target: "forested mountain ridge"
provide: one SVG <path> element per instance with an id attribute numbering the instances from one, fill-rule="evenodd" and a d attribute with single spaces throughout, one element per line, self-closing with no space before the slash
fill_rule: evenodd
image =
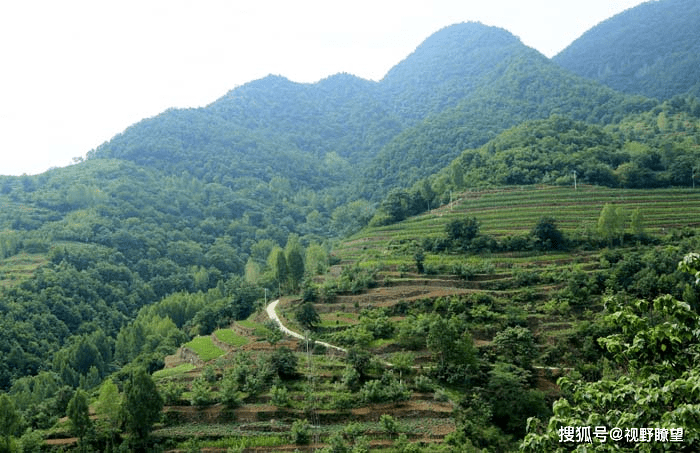
<path id="1" fill-rule="evenodd" d="M 170 174 L 186 172 L 204 180 L 234 187 L 236 178 L 254 177 L 266 183 L 276 176 L 289 179 L 292 189 L 331 190 L 337 206 L 360 197 L 373 201 L 381 199 L 389 188 L 398 185 L 405 187 L 445 166 L 463 149 L 481 145 L 505 129 L 527 119 L 543 118 L 555 112 L 577 119 L 602 123 L 618 120 L 625 114 L 649 109 L 654 103 L 642 98 L 625 96 L 595 83 L 575 76 L 561 69 L 535 50 L 527 47 L 507 31 L 477 23 L 465 23 L 446 27 L 430 37 L 378 82 L 371 82 L 346 74 L 335 75 L 314 84 L 298 84 L 279 76 L 270 76 L 239 87 L 205 108 L 169 111 L 136 124 L 97 149 L 89 156 L 126 159 L 163 170 Z M 289 167 L 297 170 L 291 174 L 286 174 Z"/>
<path id="2" fill-rule="evenodd" d="M 577 76 L 560 68 L 534 49 L 519 44 L 515 49 L 482 74 L 474 88 L 454 106 L 427 118 L 414 126 L 405 130 L 380 150 L 367 172 L 365 187 L 375 189 L 374 197 L 381 196 L 391 187 L 408 185 L 443 168 L 464 149 L 478 147 L 508 128 L 529 119 L 546 118 L 553 113 L 593 123 L 604 124 L 618 121 L 628 114 L 642 112 L 653 107 L 656 102 L 637 96 L 624 95 L 597 83 Z"/>
<path id="3" fill-rule="evenodd" d="M 554 62 L 579 75 L 599 81 L 619 91 L 662 99 L 669 99 L 675 95 L 690 94 L 700 97 L 700 35 L 700 3 L 694 0 L 662 0 L 647 2 L 623 12 L 599 24 L 588 31 L 553 58 Z"/>

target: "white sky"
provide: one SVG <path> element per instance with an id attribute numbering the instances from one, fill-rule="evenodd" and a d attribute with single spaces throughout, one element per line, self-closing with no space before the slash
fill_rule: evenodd
<path id="1" fill-rule="evenodd" d="M 367 79 L 378 80 L 434 32 L 453 23 L 475 21 L 501 27 L 520 37 L 523 43 L 551 57 L 597 23 L 643 1 L 637 0 L 359 0 L 339 2 L 328 0 L 118 0 L 7 0 L 0 3 L 0 174 L 36 174 L 56 166 L 64 166 L 143 118 L 151 117 L 170 107 L 197 107 L 207 105 L 239 85 L 275 73 L 298 82 L 313 82 L 341 71 Z"/>

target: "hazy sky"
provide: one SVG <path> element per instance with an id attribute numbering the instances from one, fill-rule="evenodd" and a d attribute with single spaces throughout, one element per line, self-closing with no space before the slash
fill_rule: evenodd
<path id="1" fill-rule="evenodd" d="M 526 44 L 551 57 L 597 23 L 644 1 L 640 0 L 355 0 L 351 2 L 292 0 L 135 0 L 104 1 L 96 0 L 19 0 L 0 3 L 0 174 L 36 174 L 55 166 L 64 166 L 143 118 L 151 117 L 170 107 L 197 107 L 207 105 L 235 87 L 270 74 L 278 74 L 298 82 L 313 82 L 341 71 L 377 81 L 435 31 L 455 23 L 475 21 L 508 29 Z"/>

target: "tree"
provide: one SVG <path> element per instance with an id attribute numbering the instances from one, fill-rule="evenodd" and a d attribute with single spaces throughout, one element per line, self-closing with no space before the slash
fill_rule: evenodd
<path id="1" fill-rule="evenodd" d="M 298 290 L 300 284 L 303 278 L 305 270 L 304 261 L 304 249 L 299 240 L 298 234 L 290 234 L 285 249 L 285 255 L 288 274 L 288 279 L 291 289 L 294 291 Z"/>
<path id="2" fill-rule="evenodd" d="M 308 421 L 309 420 L 303 419 L 305 420 L 298 420 L 294 421 L 291 428 L 291 432 L 292 440 L 295 444 L 300 445 L 310 444 L 312 434 L 311 430 L 311 426 Z"/>
<path id="3" fill-rule="evenodd" d="M 537 356 L 537 351 L 533 334 L 528 328 L 518 326 L 513 327 L 509 327 L 496 334 L 493 340 L 494 349 L 504 362 L 511 363 L 526 370 L 530 370 L 532 366 L 532 362 Z"/>
<path id="4" fill-rule="evenodd" d="M 80 444 L 82 445 L 85 436 L 90 429 L 92 425 L 89 415 L 89 406 L 88 397 L 84 390 L 78 389 L 72 398 L 69 402 L 67 410 L 67 415 L 71 423 L 72 431 L 75 434 L 79 437 Z"/>
<path id="5" fill-rule="evenodd" d="M 154 423 L 160 420 L 163 401 L 151 376 L 142 368 L 137 368 L 131 375 L 129 380 L 125 383 L 124 392 L 125 399 L 122 406 L 122 410 L 126 431 L 133 435 L 137 446 L 143 448 Z"/>
<path id="6" fill-rule="evenodd" d="M 241 399 L 239 393 L 240 389 L 240 385 L 236 378 L 235 374 L 231 372 L 227 372 L 221 382 L 220 389 L 220 395 L 221 401 L 226 407 L 231 408 L 238 407 L 241 403 Z"/>
<path id="7" fill-rule="evenodd" d="M 0 395 L 0 436 L 2 436 L 3 444 L 3 451 L 11 451 L 12 441 L 12 436 L 15 435 L 20 423 L 20 416 L 13 401 L 8 395 L 4 393 Z"/>
<path id="8" fill-rule="evenodd" d="M 612 205 L 606 203 L 601 211 L 598 221 L 598 232 L 602 239 L 609 241 L 608 242 L 611 247 L 615 239 L 619 239 L 622 240 L 624 233 L 624 218 L 621 208 L 616 208 Z"/>
<path id="9" fill-rule="evenodd" d="M 531 233 L 537 240 L 537 243 L 539 247 L 545 250 L 560 250 L 564 249 L 566 245 L 564 236 L 557 226 L 557 222 L 554 218 L 545 216 L 539 219 L 538 223 L 536 224 Z"/>
<path id="10" fill-rule="evenodd" d="M 449 240 L 453 241 L 455 245 L 462 248 L 466 248 L 479 233 L 480 224 L 476 218 L 472 217 L 473 218 L 460 219 L 456 219 L 449 222 L 446 227 L 446 232 Z"/>
<path id="11" fill-rule="evenodd" d="M 304 327 L 308 329 L 313 329 L 317 323 L 321 321 L 320 317 L 314 306 L 311 302 L 305 302 L 296 310 L 295 315 L 295 319 Z"/>
<path id="12" fill-rule="evenodd" d="M 273 371 L 276 372 L 280 379 L 290 379 L 296 377 L 297 373 L 296 369 L 298 364 L 297 356 L 288 348 L 284 346 L 283 347 L 277 348 L 273 351 L 269 358 L 270 364 Z"/>
<path id="13" fill-rule="evenodd" d="M 639 241 L 643 239 L 645 235 L 644 222 L 644 218 L 641 210 L 637 207 L 632 213 L 630 217 L 630 228 L 632 233 L 636 238 Z"/>
<path id="14" fill-rule="evenodd" d="M 476 353 L 472 337 L 468 333 L 467 327 L 460 318 L 454 316 L 448 319 L 438 316 L 431 322 L 426 340 L 428 349 L 435 355 L 438 362 L 437 367 L 437 373 L 440 378 L 452 383 L 468 378 L 470 372 L 476 364 Z"/>
<path id="15" fill-rule="evenodd" d="M 211 389 L 209 384 L 204 377 L 201 376 L 193 380 L 191 387 L 192 398 L 191 399 L 191 404 L 195 406 L 203 406 L 207 405 L 211 403 Z"/>
<path id="16" fill-rule="evenodd" d="M 348 363 L 352 366 L 361 378 L 365 376 L 371 364 L 372 358 L 368 351 L 363 348 L 351 347 L 348 351 L 347 355 L 347 359 Z"/>
<path id="17" fill-rule="evenodd" d="M 288 278 L 288 271 L 287 262 L 284 251 L 281 247 L 277 246 L 271 250 L 268 260 L 268 264 L 272 272 L 273 278 L 276 280 L 281 291 L 283 285 L 286 286 Z"/>
<path id="18" fill-rule="evenodd" d="M 641 300 L 632 303 L 620 297 L 608 296 L 605 301 L 606 311 L 605 322 L 615 328 L 616 333 L 599 339 L 599 343 L 607 352 L 618 367 L 615 374 L 606 375 L 594 383 L 563 376 L 558 382 L 565 396 L 553 404 L 553 415 L 545 427 L 532 420 L 528 422 L 527 434 L 521 446 L 522 451 L 533 452 L 558 451 L 575 447 L 574 439 L 566 427 L 604 426 L 608 428 L 648 428 L 664 431 L 669 438 L 682 432 L 682 444 L 669 442 L 670 447 L 678 446 L 678 451 L 698 451 L 700 443 L 700 332 L 697 328 L 698 313 L 687 304 L 666 294 L 651 301 Z M 582 444 L 581 448 L 590 447 L 596 451 L 653 451 L 648 443 L 638 437 L 626 437 L 619 443 L 602 443 L 594 435 L 589 443 Z M 679 265 L 680 270 L 697 273 L 700 268 L 700 254 L 688 254 Z"/>
<path id="19" fill-rule="evenodd" d="M 119 416 L 121 401 L 121 396 L 116 385 L 111 379 L 106 379 L 100 388 L 99 394 L 96 406 L 96 413 L 104 418 L 107 426 L 110 432 L 110 437 L 117 430 L 119 423 Z"/>

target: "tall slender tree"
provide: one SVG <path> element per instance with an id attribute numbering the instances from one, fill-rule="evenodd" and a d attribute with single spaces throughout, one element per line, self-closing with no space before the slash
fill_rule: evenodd
<path id="1" fill-rule="evenodd" d="M 163 400 L 161 396 L 158 392 L 155 384 L 150 375 L 142 368 L 138 368 L 132 374 L 130 378 L 125 384 L 124 394 L 125 394 L 122 411 L 126 429 L 133 437 L 135 449 L 145 449 L 145 444 L 154 423 L 160 419 L 163 406 Z"/>

